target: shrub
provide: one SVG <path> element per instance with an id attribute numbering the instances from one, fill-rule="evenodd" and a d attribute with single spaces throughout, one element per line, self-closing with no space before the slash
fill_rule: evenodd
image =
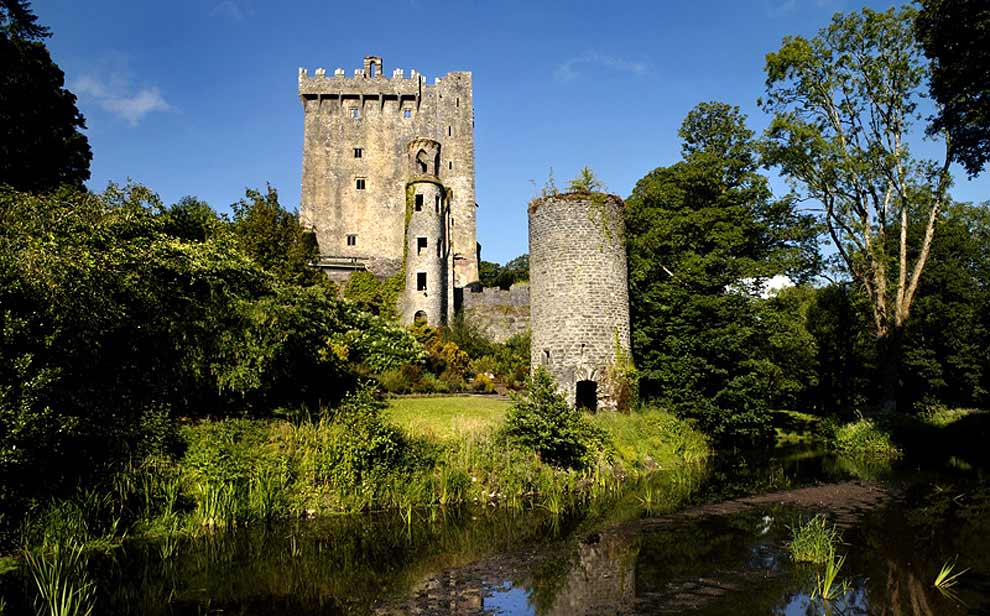
<path id="1" fill-rule="evenodd" d="M 529 382 L 527 396 L 517 400 L 506 416 L 505 431 L 508 437 L 524 446 L 536 450 L 545 463 L 568 468 L 583 468 L 589 466 L 599 454 L 604 453 L 608 444 L 607 435 L 603 430 L 592 425 L 580 410 L 572 408 L 558 392 L 552 376 L 544 369 L 540 367 Z"/>
<path id="2" fill-rule="evenodd" d="M 902 456 L 902 452 L 893 442 L 889 432 L 870 419 L 861 418 L 856 421 L 837 426 L 831 428 L 832 433 L 829 440 L 834 450 L 841 455 L 857 459 L 883 461 L 895 460 Z"/>

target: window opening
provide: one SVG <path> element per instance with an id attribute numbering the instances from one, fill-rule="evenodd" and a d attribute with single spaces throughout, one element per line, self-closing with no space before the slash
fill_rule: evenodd
<path id="1" fill-rule="evenodd" d="M 362 158 L 363 154 L 363 149 L 358 147 L 359 148 L 354 148 L 354 158 Z"/>
<path id="2" fill-rule="evenodd" d="M 421 326 L 428 324 L 428 320 L 425 311 L 420 310 L 415 313 L 414 320 L 414 325 Z"/>
<path id="3" fill-rule="evenodd" d="M 435 210 L 438 215 L 440 212 L 440 203 L 441 199 L 439 195 L 435 195 Z"/>
<path id="4" fill-rule="evenodd" d="M 575 395 L 575 408 L 584 409 L 593 412 L 597 412 L 597 382 L 589 380 L 577 381 Z"/>
<path id="5" fill-rule="evenodd" d="M 364 178 L 357 178 L 356 181 L 355 185 L 357 190 L 364 190 L 366 187 L 366 183 Z"/>
<path id="6" fill-rule="evenodd" d="M 403 112 L 403 117 L 406 118 L 411 118 L 413 112 L 409 109 L 404 109 Z"/>
<path id="7" fill-rule="evenodd" d="M 421 211 L 423 206 L 424 199 L 422 194 L 415 194 L 415 211 Z"/>
<path id="8" fill-rule="evenodd" d="M 448 126 L 448 136 L 451 136 L 452 134 L 452 126 Z"/>
<path id="9" fill-rule="evenodd" d="M 348 246 L 355 246 L 356 244 L 357 235 L 355 234 L 349 234 L 346 238 L 346 242 Z"/>
<path id="10" fill-rule="evenodd" d="M 426 237 L 417 237 L 417 255 L 421 255 L 424 249 L 427 249 L 428 241 Z"/>
<path id="11" fill-rule="evenodd" d="M 451 171 L 452 169 L 452 161 L 449 161 L 448 163 L 448 167 Z"/>
<path id="12" fill-rule="evenodd" d="M 351 117 L 354 119 L 358 119 L 361 117 L 360 114 L 360 109 L 356 107 L 352 107 L 351 109 L 350 107 Z"/>
<path id="13" fill-rule="evenodd" d="M 550 365 L 551 356 L 550 351 L 549 349 L 544 349 L 543 352 L 543 365 L 547 365 L 546 366 Z"/>
<path id="14" fill-rule="evenodd" d="M 417 272 L 417 291 L 427 291 L 427 276 L 426 272 Z"/>

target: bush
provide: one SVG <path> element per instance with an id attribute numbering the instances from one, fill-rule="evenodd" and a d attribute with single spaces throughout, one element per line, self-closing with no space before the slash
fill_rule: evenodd
<path id="1" fill-rule="evenodd" d="M 856 459 L 882 461 L 896 460 L 902 456 L 902 452 L 894 443 L 889 432 L 871 419 L 861 418 L 856 421 L 837 426 L 833 424 L 826 428 L 830 433 L 829 441 L 836 452 L 841 455 Z"/>
<path id="2" fill-rule="evenodd" d="M 546 463 L 561 467 L 580 469 L 589 466 L 601 454 L 605 453 L 608 445 L 607 433 L 589 422 L 582 411 L 572 408 L 557 390 L 552 376 L 541 366 L 530 380 L 526 396 L 517 400 L 506 416 L 505 434 L 511 439 L 526 447 L 534 449 Z"/>

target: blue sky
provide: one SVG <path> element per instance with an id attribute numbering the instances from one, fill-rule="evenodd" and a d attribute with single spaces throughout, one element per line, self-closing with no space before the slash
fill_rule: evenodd
<path id="1" fill-rule="evenodd" d="M 34 0 L 33 9 L 54 34 L 48 45 L 80 100 L 94 154 L 90 187 L 99 191 L 109 182 L 133 179 L 154 188 L 168 204 L 193 194 L 223 212 L 249 188 L 272 183 L 287 208 L 299 208 L 303 116 L 296 92 L 298 67 L 354 70 L 366 55 L 382 55 L 387 75 L 395 67 L 415 69 L 431 78 L 457 69 L 474 72 L 478 236 L 486 260 L 503 262 L 527 251 L 526 204 L 553 169 L 559 185 L 589 164 L 614 193 L 627 197 L 638 179 L 657 166 L 673 164 L 679 157 L 678 127 L 686 113 L 699 101 L 720 100 L 741 106 L 756 131 L 768 123 L 754 103 L 763 90 L 763 58 L 789 34 L 813 35 L 837 11 L 857 10 L 865 5 L 883 9 L 891 3 L 842 0 L 717 0 L 624 2 L 514 2 L 490 1 L 266 2 L 259 0 L 176 0 L 169 2 L 125 2 L 102 0 Z M 977 201 L 990 200 L 990 174 L 970 183 L 958 172 L 955 198 Z"/>

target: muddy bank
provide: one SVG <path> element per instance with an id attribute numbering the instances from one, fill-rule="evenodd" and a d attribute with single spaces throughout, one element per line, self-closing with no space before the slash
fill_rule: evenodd
<path id="1" fill-rule="evenodd" d="M 750 496 L 692 508 L 673 514 L 638 520 L 594 533 L 522 549 L 434 575 L 418 586 L 412 596 L 398 603 L 376 607 L 377 614 L 416 614 L 427 615 L 508 613 L 548 615 L 674 613 L 697 610 L 750 594 L 755 586 L 764 586 L 782 575 L 782 520 L 777 519 L 781 511 L 825 512 L 841 528 L 853 527 L 866 513 L 888 502 L 892 495 L 889 486 L 875 482 L 849 481 Z M 709 536 L 705 530 L 707 520 L 730 520 L 758 539 L 748 543 L 741 561 L 725 567 L 725 557 L 711 562 L 703 576 L 664 572 L 662 584 L 651 584 L 648 579 L 656 567 L 652 561 L 674 551 L 699 549 L 702 560 L 712 541 L 722 541 L 718 532 Z M 739 547 L 726 545 L 723 551 L 735 553 Z"/>

